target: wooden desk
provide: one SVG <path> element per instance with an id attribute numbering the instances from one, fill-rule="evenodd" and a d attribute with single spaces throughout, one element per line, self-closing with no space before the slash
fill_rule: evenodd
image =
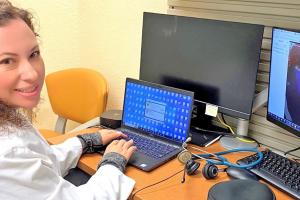
<path id="1" fill-rule="evenodd" d="M 137 193 L 134 199 L 141 200 L 157 200 L 164 199 L 171 200 L 175 199 L 186 200 L 192 200 L 207 199 L 207 195 L 210 188 L 216 183 L 229 180 L 228 176 L 224 173 L 220 172 L 217 178 L 213 180 L 206 180 L 202 175 L 198 168 L 198 173 L 193 176 L 186 176 L 185 183 L 181 183 L 183 172 L 181 172 L 169 179 Z M 163 180 L 180 171 L 182 171 L 184 166 L 176 160 L 175 158 L 162 166 L 150 172 L 144 172 L 131 166 L 127 166 L 126 175 L 134 179 L 136 183 L 133 193 L 138 190 L 152 184 Z M 89 154 L 81 157 L 78 164 L 78 167 L 91 175 L 95 173 L 97 165 L 101 158 L 100 154 Z M 91 132 L 91 130 L 87 130 L 77 133 L 67 134 L 52 138 L 47 139 L 50 144 L 57 144 L 62 142 L 68 138 L 76 135 L 80 133 Z M 275 194 L 278 200 L 284 199 L 285 200 L 294 199 L 277 189 L 269 185 Z M 244 156 L 248 156 L 248 153 L 236 153 L 225 156 L 231 161 L 235 161 Z M 212 152 L 216 152 L 225 150 L 217 143 L 204 149 L 207 151 Z M 205 163 L 205 162 L 201 160 L 201 170 Z"/>

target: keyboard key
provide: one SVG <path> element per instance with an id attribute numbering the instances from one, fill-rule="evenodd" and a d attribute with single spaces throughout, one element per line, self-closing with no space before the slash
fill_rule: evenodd
<path id="1" fill-rule="evenodd" d="M 127 140 L 128 140 L 132 139 L 134 143 L 138 150 L 139 151 L 151 157 L 156 158 L 161 158 L 166 155 L 175 150 L 176 148 L 172 146 L 159 141 L 151 138 L 145 137 L 132 133 L 129 131 L 124 131 L 122 132 L 128 136 Z"/>

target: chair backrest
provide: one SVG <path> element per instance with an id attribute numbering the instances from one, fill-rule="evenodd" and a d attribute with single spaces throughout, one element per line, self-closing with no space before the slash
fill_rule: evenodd
<path id="1" fill-rule="evenodd" d="M 53 110 L 58 116 L 78 122 L 83 123 L 88 121 L 94 118 L 99 116 L 105 110 L 107 102 L 108 91 L 107 82 L 103 76 L 98 72 L 94 70 L 83 68 L 73 68 L 55 72 L 47 75 L 45 79 L 51 106 Z"/>

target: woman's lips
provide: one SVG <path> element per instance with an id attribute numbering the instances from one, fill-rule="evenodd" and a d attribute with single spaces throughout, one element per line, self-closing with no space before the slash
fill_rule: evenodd
<path id="1" fill-rule="evenodd" d="M 37 84 L 37 86 L 25 88 L 17 89 L 14 90 L 17 91 L 19 95 L 25 96 L 28 97 L 34 96 L 38 94 L 39 94 L 39 87 Z"/>

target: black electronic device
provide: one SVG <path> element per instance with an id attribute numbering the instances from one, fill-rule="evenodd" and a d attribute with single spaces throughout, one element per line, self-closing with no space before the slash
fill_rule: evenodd
<path id="1" fill-rule="evenodd" d="M 140 70 L 140 79 L 158 83 L 195 92 L 195 103 L 198 108 L 198 114 L 204 115 L 204 111 L 199 111 L 200 107 L 207 103 L 218 106 L 220 112 L 236 117 L 246 119 L 250 118 L 255 88 L 256 78 L 264 29 L 262 25 L 213 20 L 170 15 L 150 13 L 144 13 L 143 24 L 141 57 Z M 196 124 L 192 121 L 192 126 L 200 126 L 200 124 Z"/>
<path id="2" fill-rule="evenodd" d="M 269 150 L 267 150 L 262 153 L 264 154 L 263 161 L 250 171 L 272 184 L 278 187 L 289 194 L 298 199 L 300 199 L 300 164 Z M 241 164 L 246 164 L 258 158 L 256 154 L 251 156 L 245 157 L 237 162 Z"/>
<path id="3" fill-rule="evenodd" d="M 106 128 L 115 129 L 119 128 L 121 126 L 122 114 L 122 110 L 109 110 L 104 112 L 103 112 L 100 117 L 100 125 L 106 127 Z"/>
<path id="4" fill-rule="evenodd" d="M 276 198 L 272 190 L 265 184 L 258 182 L 259 181 L 247 180 L 238 179 L 236 180 L 232 180 L 218 183 L 211 187 L 208 193 L 208 200 L 239 200 L 243 199 L 252 200 L 275 200 Z"/>
<path id="5" fill-rule="evenodd" d="M 272 33 L 271 59 L 270 66 L 270 75 L 269 86 L 268 105 L 267 118 L 268 120 L 298 136 L 300 136 L 300 57 L 300 31 L 295 31 L 278 28 L 273 28 Z M 272 151 L 267 150 L 263 152 L 264 156 L 261 163 L 251 170 L 255 174 L 296 198 L 300 200 L 300 165 L 298 162 L 291 160 Z M 244 164 L 256 159 L 256 155 L 255 155 L 240 159 L 239 163 Z"/>
<path id="6" fill-rule="evenodd" d="M 226 170 L 228 176 L 234 179 L 240 179 L 249 180 L 253 180 L 257 181 L 259 180 L 257 176 L 250 171 L 246 169 L 239 168 L 233 167 L 228 167 Z"/>
<path id="7" fill-rule="evenodd" d="M 189 131 L 193 102 L 193 92 L 145 81 L 128 78 L 126 79 L 121 128 L 117 129 L 127 135 L 128 139 L 132 139 L 137 149 L 132 156 L 129 161 L 130 164 L 144 171 L 150 171 L 163 164 L 173 158 L 182 150 L 182 146 L 189 136 Z"/>
<path id="8" fill-rule="evenodd" d="M 192 127 L 190 128 L 190 132 L 192 136 L 191 144 L 192 143 L 202 147 L 206 147 L 212 144 L 220 139 L 222 135 L 217 132 L 212 131 L 208 133 L 207 131 L 200 130 L 200 129 L 196 127 Z"/>

